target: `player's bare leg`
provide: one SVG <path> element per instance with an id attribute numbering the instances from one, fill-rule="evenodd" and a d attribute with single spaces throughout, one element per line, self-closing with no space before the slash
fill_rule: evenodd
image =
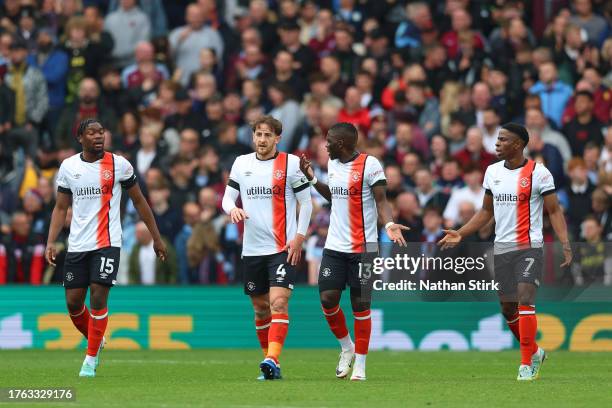
<path id="1" fill-rule="evenodd" d="M 85 304 L 85 300 L 87 293 L 87 288 L 67 288 L 65 291 L 66 303 L 69 315 L 74 325 L 83 335 L 86 339 L 88 336 L 88 330 L 90 315 L 89 311 Z"/>
<path id="2" fill-rule="evenodd" d="M 291 290 L 283 287 L 271 287 L 269 292 L 270 316 L 271 317 L 268 338 L 268 350 L 264 361 L 260 364 L 260 368 L 265 379 L 278 379 L 282 378 L 281 376 L 279 359 L 285 339 L 287 335 L 289 323 L 288 308 L 288 302 L 291 295 Z"/>
<path id="3" fill-rule="evenodd" d="M 336 368 L 336 376 L 339 378 L 345 378 L 349 373 L 353 364 L 355 350 L 355 346 L 351 339 L 346 323 L 344 314 L 339 304 L 342 292 L 339 290 L 326 290 L 319 293 L 322 306 L 323 312 L 331 330 L 338 340 L 342 349 L 339 358 L 338 364 Z"/>
<path id="4" fill-rule="evenodd" d="M 366 381 L 366 359 L 369 347 L 369 343 L 371 334 L 371 312 L 370 314 L 371 301 L 370 297 L 362 293 L 362 290 L 356 290 L 351 287 L 351 303 L 354 317 L 355 345 L 355 362 L 351 378 L 351 380 Z"/>
<path id="5" fill-rule="evenodd" d="M 537 325 L 537 321 L 535 309 L 535 301 L 537 288 L 533 283 L 519 282 L 518 287 L 519 328 L 520 338 L 521 362 L 517 379 L 523 381 L 537 379 L 541 366 L 546 356 L 544 350 L 540 349 L 536 343 Z"/>
<path id="6" fill-rule="evenodd" d="M 104 342 L 104 333 L 106 329 L 108 321 L 108 312 L 107 303 L 110 287 L 95 283 L 91 283 L 90 288 L 90 309 L 91 317 L 89 321 L 88 334 L 88 344 L 87 353 L 79 375 L 85 377 L 91 377 L 95 376 L 95 369 L 99 363 L 99 354 Z"/>

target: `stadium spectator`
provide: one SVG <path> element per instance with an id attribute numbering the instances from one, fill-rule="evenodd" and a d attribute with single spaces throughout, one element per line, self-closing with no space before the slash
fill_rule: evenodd
<path id="1" fill-rule="evenodd" d="M 572 93 L 572 88 L 568 85 L 562 82 L 557 79 L 557 68 L 553 62 L 545 62 L 539 66 L 539 81 L 528 90 L 531 93 L 539 95 L 542 103 L 542 110 L 548 119 L 549 118 L 558 129 L 561 125 L 561 119 L 564 108 Z"/>
<path id="2" fill-rule="evenodd" d="M 129 276 L 128 284 L 156 285 L 171 284 L 176 283 L 177 273 L 177 260 L 175 250 L 166 239 L 162 237 L 167 249 L 167 257 L 164 262 L 158 259 L 153 248 L 153 239 L 144 222 L 140 221 L 136 225 L 135 233 L 137 242 L 130 253 L 128 274 Z"/>
<path id="3" fill-rule="evenodd" d="M 151 25 L 151 37 L 154 38 L 165 36 L 167 33 L 167 19 L 164 7 L 163 6 L 162 0 L 138 0 L 138 7 L 146 14 Z M 114 11 L 120 7 L 120 0 L 110 0 L 108 7 L 108 11 Z"/>
<path id="4" fill-rule="evenodd" d="M 570 180 L 570 185 L 568 186 L 567 193 L 569 201 L 569 207 L 567 210 L 569 221 L 569 230 L 577 240 L 580 235 L 579 232 L 580 225 L 585 218 L 590 213 L 591 203 L 591 197 L 595 188 L 588 178 L 587 169 L 583 159 L 579 158 L 572 158 L 568 164 L 568 172 Z"/>
<path id="5" fill-rule="evenodd" d="M 73 148 L 77 150 L 79 146 L 76 137 L 76 132 L 78 125 L 83 119 L 96 117 L 100 119 L 107 129 L 114 135 L 116 131 L 117 120 L 113 111 L 100 102 L 100 88 L 96 81 L 92 78 L 85 78 L 79 83 L 78 99 L 75 103 L 65 106 L 60 116 L 55 132 L 55 141 L 58 147 L 63 148 Z"/>
<path id="6" fill-rule="evenodd" d="M 453 157 L 463 164 L 464 168 L 471 164 L 479 167 L 483 173 L 489 165 L 496 161 L 496 156 L 486 151 L 483 145 L 483 134 L 481 129 L 475 126 L 474 126 L 467 129 L 465 147 L 454 154 Z"/>
<path id="7" fill-rule="evenodd" d="M 483 137 L 483 145 L 486 151 L 492 154 L 496 153 L 495 152 L 495 145 L 497 141 L 497 137 L 499 132 L 501 123 L 499 114 L 494 108 L 490 106 L 483 110 L 483 123 L 482 127 Z"/>
<path id="8" fill-rule="evenodd" d="M 151 88 L 157 85 L 163 80 L 169 79 L 169 74 L 167 68 L 162 64 L 155 62 L 154 47 L 149 41 L 142 41 L 135 45 L 134 52 L 135 63 L 127 66 L 121 71 L 121 78 L 123 87 L 127 89 L 140 86 L 147 81 L 149 82 L 146 87 Z"/>
<path id="9" fill-rule="evenodd" d="M 434 182 L 431 172 L 426 168 L 418 169 L 415 174 L 414 180 L 416 187 L 414 191 L 422 208 L 434 206 L 438 208 L 444 209 L 449 199 L 449 195 L 441 191 L 441 190 Z"/>
<path id="10" fill-rule="evenodd" d="M 453 228 L 454 226 L 462 223 L 460 211 L 463 203 L 470 203 L 477 212 L 482 206 L 485 191 L 482 185 L 482 181 L 483 173 L 479 167 L 475 166 L 471 166 L 464 169 L 463 178 L 466 187 L 459 188 L 452 191 L 445 209 L 443 213 L 444 225 L 448 228 Z"/>
<path id="11" fill-rule="evenodd" d="M 188 202 L 183 205 L 183 220 L 184 224 L 174 241 L 174 247 L 176 250 L 178 266 L 178 282 L 182 284 L 191 284 L 197 282 L 197 269 L 190 266 L 188 261 L 187 246 L 188 241 L 192 234 L 194 225 L 200 220 L 200 207 L 195 202 Z"/>
<path id="12" fill-rule="evenodd" d="M 6 268 L 0 269 L 0 282 L 11 283 L 27 283 L 37 285 L 42 284 L 43 273 L 45 264 L 44 255 L 44 241 L 39 239 L 32 231 L 31 221 L 25 212 L 17 211 L 12 216 L 10 233 L 5 236 L 2 243 L 4 250 L 6 258 L 5 262 Z"/>
<path id="13" fill-rule="evenodd" d="M 170 187 L 168 181 L 162 176 L 155 184 L 151 185 L 148 191 L 152 210 L 154 214 L 157 225 L 159 226 L 160 234 L 170 242 L 174 242 L 176 236 L 182 227 L 181 216 L 180 212 L 174 207 L 170 206 Z"/>
<path id="14" fill-rule="evenodd" d="M 584 242 L 578 245 L 575 262 L 572 266 L 572 273 L 574 277 L 574 283 L 579 286 L 589 286 L 593 284 L 603 284 L 607 286 L 612 285 L 612 258 L 606 250 L 607 243 L 602 240 L 602 227 L 597 218 L 593 216 L 589 216 L 581 223 L 581 231 Z"/>
<path id="15" fill-rule="evenodd" d="M 289 52 L 293 58 L 293 68 L 299 73 L 302 78 L 306 77 L 313 69 L 316 57 L 312 49 L 304 45 L 300 41 L 300 27 L 296 20 L 292 19 L 285 19 L 279 24 L 278 29 L 281 44 L 279 50 L 281 49 Z"/>
<path id="16" fill-rule="evenodd" d="M 394 43 L 396 48 L 405 48 L 403 47 L 418 48 L 421 44 L 421 32 L 432 27 L 433 23 L 429 7 L 426 2 L 414 2 L 406 4 L 406 20 L 401 22 L 398 26 L 395 32 L 395 39 Z"/>
<path id="17" fill-rule="evenodd" d="M 9 146 L 21 146 L 30 158 L 34 158 L 37 152 L 40 126 L 47 112 L 49 104 L 46 81 L 41 71 L 37 68 L 28 64 L 27 59 L 28 52 L 27 45 L 22 39 L 15 37 L 10 45 L 10 64 L 5 78 L 6 84 L 14 91 L 14 114 L 7 135 Z"/>
<path id="18" fill-rule="evenodd" d="M 119 8 L 109 13 L 105 19 L 104 28 L 112 35 L 114 42 L 112 53 L 116 65 L 122 68 L 134 62 L 134 49 L 139 42 L 149 40 L 151 36 L 151 29 L 150 22 L 147 15 L 139 8 L 136 0 L 120 0 L 120 4 Z"/>
<path id="19" fill-rule="evenodd" d="M 602 36 L 608 29 L 609 23 L 601 16 L 594 13 L 593 8 L 592 0 L 574 0 L 573 3 L 575 13 L 570 17 L 569 21 L 573 24 L 577 25 L 586 31 L 589 42 L 595 44 L 599 44 L 602 40 Z"/>
<path id="20" fill-rule="evenodd" d="M 283 123 L 282 137 L 278 147 L 279 151 L 289 152 L 295 150 L 299 143 L 299 134 L 298 130 L 303 118 L 299 105 L 293 98 L 293 90 L 285 83 L 278 83 L 276 82 L 268 86 L 268 97 L 272 103 L 273 108 L 268 114 Z"/>
<path id="21" fill-rule="evenodd" d="M 558 149 L 554 146 L 544 142 L 538 131 L 531 131 L 527 148 L 529 157 L 537 161 L 542 161 L 551 173 L 555 181 L 555 187 L 560 188 L 565 185 L 564 166 L 563 159 Z"/>
<path id="22" fill-rule="evenodd" d="M 610 197 L 602 188 L 596 188 L 593 192 L 591 198 L 591 207 L 593 215 L 597 218 L 602 228 L 602 233 L 603 239 L 607 242 L 612 241 L 612 212 L 610 206 Z"/>
<path id="23" fill-rule="evenodd" d="M 542 111 L 538 108 L 531 108 L 526 109 L 525 118 L 525 125 L 531 134 L 538 133 L 542 141 L 547 144 L 557 148 L 563 159 L 564 164 L 565 166 L 572 156 L 572 152 L 569 144 L 566 138 L 559 132 L 552 129 L 549 125 Z"/>
<path id="24" fill-rule="evenodd" d="M 589 142 L 593 142 L 599 145 L 603 144 L 603 135 L 602 130 L 604 126 L 593 114 L 594 102 L 592 94 L 587 91 L 580 91 L 575 94 L 574 109 L 577 115 L 561 129 L 567 138 L 570 144 L 573 156 L 582 156 L 585 144 Z"/>
<path id="25" fill-rule="evenodd" d="M 192 74 L 198 69 L 200 64 L 199 53 L 202 48 L 213 48 L 218 56 L 223 55 L 224 47 L 223 40 L 216 29 L 205 24 L 206 20 L 211 16 L 204 15 L 202 8 L 197 4 L 189 4 L 186 9 L 185 19 L 187 25 L 176 28 L 171 32 L 168 39 L 176 66 L 179 70 L 180 81 L 183 85 L 187 85 Z"/>

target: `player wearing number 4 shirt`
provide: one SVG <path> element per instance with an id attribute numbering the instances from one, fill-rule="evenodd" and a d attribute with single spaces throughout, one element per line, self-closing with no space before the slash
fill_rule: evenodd
<path id="1" fill-rule="evenodd" d="M 122 188 L 126 189 L 139 214 L 151 232 L 154 240 L 154 250 L 160 259 L 166 260 L 166 248 L 160 237 L 153 215 L 137 183 L 132 166 L 127 160 L 104 150 L 105 129 L 97 120 L 88 119 L 80 123 L 76 136 L 83 149 L 82 153 L 69 157 L 62 162 L 57 177 L 57 192 L 56 203 L 52 215 L 45 254 L 47 262 L 55 267 L 56 254 L 55 241 L 64 224 L 68 208 L 72 204 L 72 217 L 68 242 L 68 251 L 65 259 L 63 280 L 68 310 L 73 324 L 87 339 L 87 352 L 79 376 L 84 377 L 94 377 L 99 363 L 99 354 L 104 345 L 104 334 L 108 320 L 107 302 L 110 289 L 115 283 L 121 244 L 120 205 Z M 88 286 L 90 290 L 90 310 L 84 305 Z"/>
<path id="2" fill-rule="evenodd" d="M 547 354 L 536 344 L 537 324 L 535 309 L 535 298 L 542 274 L 543 262 L 542 250 L 543 242 L 542 228 L 544 207 L 547 211 L 552 225 L 564 248 L 564 261 L 561 266 L 568 266 L 573 258 L 568 238 L 566 224 L 556 196 L 554 181 L 550 172 L 541 164 L 525 158 L 522 152 L 530 139 L 527 130 L 521 125 L 509 123 L 501 127 L 496 144 L 496 152 L 500 161 L 488 167 L 484 177 L 485 196 L 482 208 L 467 224 L 457 231 L 445 229 L 446 235 L 439 242 L 443 249 L 457 245 L 463 238 L 481 229 L 494 217 L 495 223 L 494 261 L 495 278 L 500 288 L 499 295 L 503 313 L 510 329 L 520 343 L 521 359 L 517 380 L 527 381 L 536 380 Z"/>
<path id="3" fill-rule="evenodd" d="M 279 358 L 288 330 L 288 303 L 295 280 L 295 266 L 300 260 L 302 247 L 312 210 L 309 184 L 299 168 L 299 160 L 296 156 L 278 151 L 277 147 L 282 133 L 282 123 L 269 116 L 263 116 L 252 124 L 255 153 L 239 156 L 233 164 L 222 204 L 224 210 L 235 224 L 244 220 L 243 252 L 245 293 L 250 296 L 254 308 L 256 332 L 265 357 L 260 366 L 262 380 L 281 379 Z M 296 205 L 299 201 L 300 206 L 298 219 L 296 223 Z M 241 196 L 242 208 L 236 206 L 237 197 Z"/>
<path id="4" fill-rule="evenodd" d="M 345 378 L 354 364 L 351 380 L 366 380 L 366 356 L 368 352 L 371 329 L 370 311 L 372 278 L 369 272 L 362 273 L 361 264 L 370 262 L 375 254 L 370 247 L 378 247 L 377 221 L 384 225 L 389 238 L 394 242 L 406 245 L 401 230 L 410 228 L 392 222 L 391 210 L 386 200 L 386 180 L 383 169 L 376 158 L 356 151 L 357 130 L 351 123 L 338 123 L 330 128 L 326 137 L 329 156 L 328 173 L 329 186 L 317 180 L 308 160 L 303 155 L 300 161 L 300 167 L 317 191 L 331 203 L 330 223 L 319 273 L 319 290 L 323 312 L 331 330 L 340 343 L 342 349 L 336 371 L 337 378 Z M 355 344 L 351 339 L 342 310 L 339 305 L 341 294 L 347 284 L 350 288 L 350 296 L 354 318 Z"/>

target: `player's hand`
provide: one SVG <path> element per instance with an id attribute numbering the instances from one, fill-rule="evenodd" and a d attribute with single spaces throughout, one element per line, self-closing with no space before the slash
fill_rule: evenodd
<path id="1" fill-rule="evenodd" d="M 47 262 L 51 265 L 55 267 L 57 265 L 55 264 L 56 256 L 57 252 L 54 244 L 48 244 L 45 251 L 45 258 Z"/>
<path id="2" fill-rule="evenodd" d="M 438 241 L 438 245 L 443 249 L 453 248 L 462 241 L 462 237 L 457 231 L 452 229 L 444 230 L 443 231 L 446 235 Z"/>
<path id="3" fill-rule="evenodd" d="M 165 261 L 167 258 L 167 250 L 166 246 L 162 240 L 156 240 L 158 241 L 154 241 L 154 243 L 153 247 L 155 252 L 157 256 L 160 260 Z"/>
<path id="4" fill-rule="evenodd" d="M 403 236 L 402 231 L 410 230 L 410 227 L 403 225 L 394 223 L 386 229 L 387 234 L 391 241 L 405 247 L 407 244 Z"/>
<path id="5" fill-rule="evenodd" d="M 307 178 L 308 180 L 312 180 L 314 177 L 314 171 L 311 165 L 311 161 L 307 159 L 305 155 L 302 154 L 300 158 L 300 163 L 299 165 L 302 172 Z"/>
<path id="6" fill-rule="evenodd" d="M 566 267 L 570 265 L 572 261 L 573 257 L 572 249 L 570 243 L 565 243 L 567 244 L 563 244 L 563 246 L 564 262 L 559 266 L 563 267 Z"/>
<path id="7" fill-rule="evenodd" d="M 289 242 L 283 249 L 283 251 L 288 251 L 287 262 L 294 266 L 298 264 L 301 258 L 302 248 L 303 243 L 306 237 L 300 234 L 296 234 L 294 239 Z"/>
<path id="8" fill-rule="evenodd" d="M 237 207 L 233 209 L 232 209 L 230 213 L 230 218 L 232 222 L 232 223 L 236 224 L 244 220 L 249 218 L 245 211 L 242 209 Z"/>

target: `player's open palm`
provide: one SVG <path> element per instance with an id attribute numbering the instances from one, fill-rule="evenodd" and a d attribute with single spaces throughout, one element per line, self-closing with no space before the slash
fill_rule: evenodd
<path id="1" fill-rule="evenodd" d="M 310 180 L 315 177 L 314 176 L 314 171 L 311 165 L 311 161 L 307 159 L 305 155 L 301 155 L 300 160 L 300 164 L 299 162 L 300 169 L 304 175 L 306 175 L 309 180 Z"/>
<path id="2" fill-rule="evenodd" d="M 246 219 L 248 219 L 248 217 L 246 213 L 243 209 L 237 207 L 233 209 L 232 209 L 230 213 L 230 218 L 232 222 L 232 223 L 236 224 Z"/>
<path id="3" fill-rule="evenodd" d="M 165 244 L 163 241 L 159 240 L 154 242 L 153 248 L 157 256 L 160 260 L 165 261 L 167 258 L 167 249 Z"/>
<path id="4" fill-rule="evenodd" d="M 400 224 L 395 223 L 391 225 L 386 229 L 388 237 L 391 241 L 405 247 L 407 244 L 403 236 L 402 230 L 403 231 L 411 230 L 409 229 L 411 228 Z"/>
<path id="5" fill-rule="evenodd" d="M 452 229 L 442 230 L 446 235 L 437 243 L 443 249 L 453 248 L 462 241 L 462 237 L 457 231 Z"/>

